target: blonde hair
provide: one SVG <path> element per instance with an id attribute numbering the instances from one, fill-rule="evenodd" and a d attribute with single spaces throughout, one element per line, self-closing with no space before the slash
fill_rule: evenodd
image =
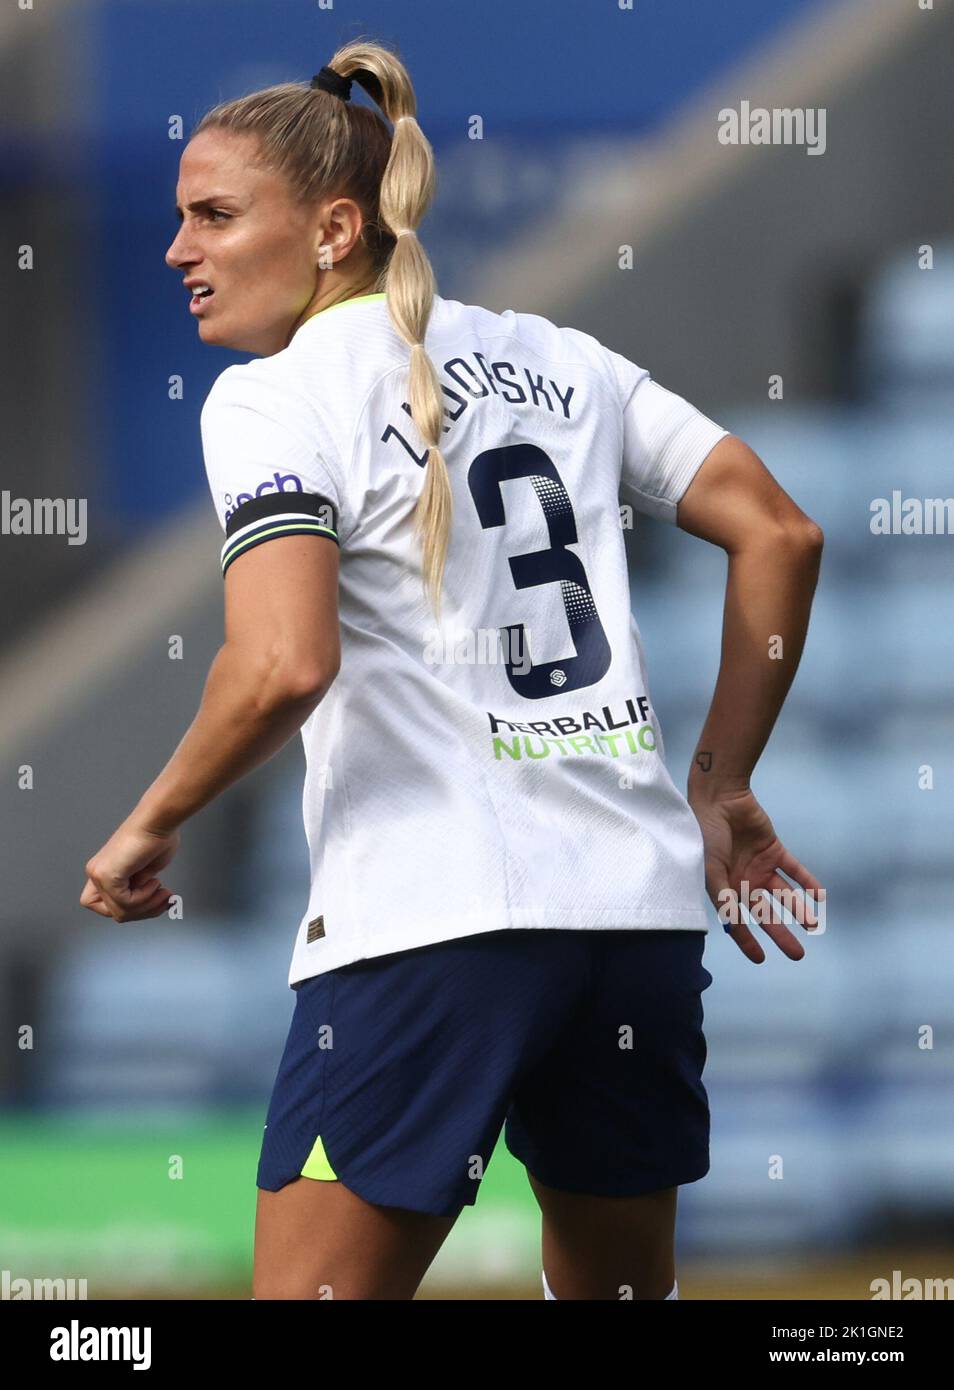
<path id="1" fill-rule="evenodd" d="M 417 123 L 415 94 L 408 72 L 396 54 L 382 44 L 358 39 L 340 48 L 325 66 L 360 84 L 395 128 L 390 134 L 378 113 L 319 88 L 295 83 L 278 84 L 214 107 L 201 119 L 191 136 L 213 127 L 260 138 L 263 162 L 285 174 L 299 202 L 309 203 L 334 194 L 355 199 L 366 220 L 361 235 L 377 272 L 376 291 L 386 293 L 390 319 L 410 350 L 408 401 L 412 418 L 428 448 L 424 484 L 413 518 L 421 546 L 424 589 L 438 618 L 452 513 L 451 483 L 439 442 L 443 423 L 443 396 L 437 372 L 423 345 L 436 291 L 435 273 L 415 232 L 435 193 L 434 151 Z"/>

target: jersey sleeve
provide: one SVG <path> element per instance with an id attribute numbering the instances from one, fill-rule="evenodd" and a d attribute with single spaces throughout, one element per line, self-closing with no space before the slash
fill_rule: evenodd
<path id="1" fill-rule="evenodd" d="M 235 559 L 256 546 L 280 536 L 304 534 L 326 537 L 339 544 L 339 522 L 344 499 L 337 467 L 332 462 L 333 450 L 315 409 L 300 393 L 262 372 L 258 362 L 228 368 L 216 379 L 201 411 L 200 426 L 205 467 L 214 505 L 226 538 L 220 555 L 223 576 Z"/>
<path id="2" fill-rule="evenodd" d="M 616 353 L 609 352 L 619 391 L 623 418 L 623 440 L 620 485 L 620 495 L 632 500 L 635 509 L 672 524 L 676 522 L 677 505 L 712 448 L 730 432 L 705 415 L 685 399 L 654 381 L 648 371 Z"/>

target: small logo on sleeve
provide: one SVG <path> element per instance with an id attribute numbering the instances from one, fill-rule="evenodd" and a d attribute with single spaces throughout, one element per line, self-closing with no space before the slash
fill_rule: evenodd
<path id="1" fill-rule="evenodd" d="M 325 937 L 325 931 L 323 915 L 320 915 L 308 923 L 306 943 L 310 944 L 319 939 Z"/>
<path id="2" fill-rule="evenodd" d="M 237 509 L 254 497 L 262 496 L 271 489 L 277 492 L 296 492 L 300 493 L 304 491 L 301 479 L 295 472 L 279 473 L 276 469 L 270 479 L 264 480 L 255 488 L 255 492 L 240 492 L 233 498 L 229 492 L 224 495 L 226 506 L 224 518 L 226 524 Z"/>

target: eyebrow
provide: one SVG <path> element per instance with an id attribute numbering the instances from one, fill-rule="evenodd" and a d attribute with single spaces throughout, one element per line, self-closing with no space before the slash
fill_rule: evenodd
<path id="1" fill-rule="evenodd" d="M 233 195 L 223 194 L 219 195 L 213 195 L 207 198 L 197 200 L 187 205 L 188 211 L 197 211 L 202 209 L 211 207 L 219 203 L 230 201 L 234 201 Z M 174 203 L 174 209 L 175 213 L 181 220 L 183 216 L 183 212 L 178 203 Z"/>

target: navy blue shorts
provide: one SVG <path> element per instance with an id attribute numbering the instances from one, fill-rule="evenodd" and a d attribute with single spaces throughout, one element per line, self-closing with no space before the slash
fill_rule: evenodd
<path id="1" fill-rule="evenodd" d="M 504 1124 L 506 1146 L 540 1182 L 565 1191 L 605 1196 L 632 1196 L 701 1179 L 709 1169 L 709 1106 L 702 1078 L 706 1057 L 701 994 L 713 980 L 702 961 L 706 933 L 692 930 L 595 930 L 534 928 L 487 932 L 354 962 L 298 983 L 293 1018 L 270 1102 L 256 1185 L 274 1192 L 300 1176 L 339 1181 L 368 1202 L 450 1217 L 474 1201 Z"/>

